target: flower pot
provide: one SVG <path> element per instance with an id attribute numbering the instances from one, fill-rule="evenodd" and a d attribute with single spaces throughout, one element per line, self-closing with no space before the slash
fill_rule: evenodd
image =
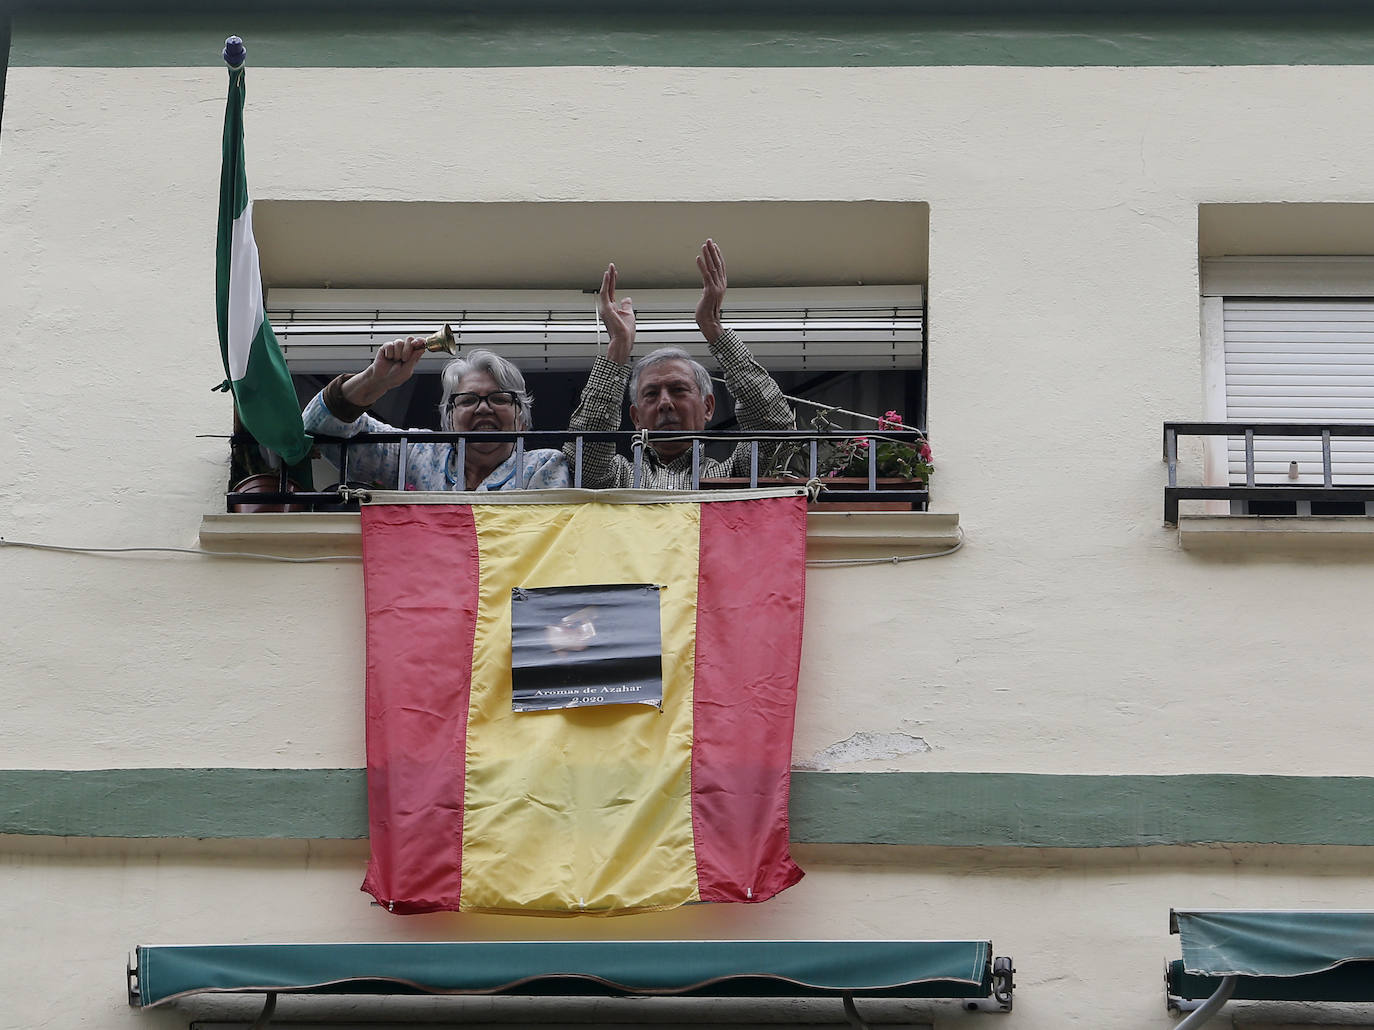
<path id="1" fill-rule="evenodd" d="M 866 476 L 858 477 L 837 476 L 820 478 L 823 488 L 819 499 L 811 503 L 812 510 L 823 511 L 917 511 L 918 501 L 902 499 L 889 501 L 867 500 L 852 500 L 827 496 L 826 488 L 841 491 L 858 491 L 869 492 L 869 481 Z M 877 477 L 876 490 L 883 491 L 925 489 L 926 483 L 920 479 L 912 480 L 896 477 Z"/>
<path id="2" fill-rule="evenodd" d="M 277 494 L 281 492 L 280 476 L 276 473 L 260 473 L 244 478 L 232 486 L 230 493 L 246 493 Z M 250 502 L 238 502 L 230 506 L 231 512 L 238 513 L 296 512 L 307 510 L 305 505 L 279 502 L 258 503 Z M 295 493 L 299 489 L 295 483 L 288 480 L 287 493 Z"/>

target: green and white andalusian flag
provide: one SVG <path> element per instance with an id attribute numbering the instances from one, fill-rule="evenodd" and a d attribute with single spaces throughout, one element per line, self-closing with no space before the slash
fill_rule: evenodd
<path id="1" fill-rule="evenodd" d="M 252 206 L 248 195 L 243 142 L 243 116 L 245 93 L 242 43 L 233 36 L 225 49 L 225 59 L 230 64 L 228 94 L 225 113 L 216 266 L 218 330 L 225 371 L 244 427 L 263 445 L 281 456 L 287 464 L 296 464 L 306 458 L 314 441 L 305 433 L 294 387 L 271 325 L 265 315 L 258 254 L 252 227 Z"/>

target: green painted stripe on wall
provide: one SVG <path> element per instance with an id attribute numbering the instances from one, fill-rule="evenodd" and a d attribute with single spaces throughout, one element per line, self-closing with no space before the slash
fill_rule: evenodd
<path id="1" fill-rule="evenodd" d="M 630 15 L 642 12 L 646 0 L 0 0 L 0 14 L 45 12 L 130 14 L 136 12 L 182 15 L 191 7 L 203 12 L 249 14 L 285 10 L 334 14 L 392 9 L 412 14 L 438 12 L 550 13 L 572 11 L 594 11 L 605 14 Z M 900 13 L 943 14 L 1078 14 L 1161 13 L 1246 15 L 1261 12 L 1309 16 L 1321 12 L 1361 10 L 1368 0 L 1123 0 L 848 0 L 844 8 L 848 14 Z M 834 0 L 675 0 L 674 8 L 697 17 L 704 14 L 727 15 L 742 12 L 789 15 L 834 11 Z"/>
<path id="2" fill-rule="evenodd" d="M 797 842 L 954 846 L 1063 847 L 1080 848 L 1219 843 L 1374 846 L 1374 778 L 1201 774 L 1166 776 L 987 773 L 795 773 L 792 778 L 792 839 Z M 362 769 L 220 769 L 0 770 L 0 834 L 100 837 L 356 839 L 367 836 L 365 775 Z"/>
<path id="3" fill-rule="evenodd" d="M 1213 843 L 1241 843 L 1374 845 L 1374 778 L 1202 774 L 1163 776 L 1133 775 L 1057 775 L 998 773 L 830 774 L 793 774 L 792 836 L 795 841 L 975 846 L 1104 847 Z"/>
<path id="4" fill-rule="evenodd" d="M 406 13 L 364 14 L 261 13 L 250 15 L 16 15 L 11 63 L 16 67 L 216 67 L 223 38 L 234 31 L 245 38 L 253 67 L 467 67 L 614 66 L 764 67 L 1361 65 L 1374 63 L 1374 10 L 1340 14 L 1194 16 L 1174 15 L 1048 15 L 961 16 L 888 13 L 850 17 L 805 13 L 784 16 L 742 12 L 704 18 L 680 12 L 575 15 Z"/>
<path id="5" fill-rule="evenodd" d="M 223 768 L 195 769 L 144 768 L 109 770 L 0 770 L 0 833 L 86 837 L 355 839 L 367 837 L 366 782 L 363 769 L 322 769 L 300 770 Z"/>

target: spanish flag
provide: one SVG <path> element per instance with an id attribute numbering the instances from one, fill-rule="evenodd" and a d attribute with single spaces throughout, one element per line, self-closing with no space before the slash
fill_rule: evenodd
<path id="1" fill-rule="evenodd" d="M 371 856 L 363 889 L 393 912 L 472 911 L 541 914 L 607 914 L 666 909 L 693 902 L 763 902 L 802 878 L 788 850 L 788 787 L 804 596 L 805 497 L 790 491 L 763 495 L 626 492 L 541 491 L 524 494 L 378 494 L 362 510 L 367 624 L 366 727 Z"/>

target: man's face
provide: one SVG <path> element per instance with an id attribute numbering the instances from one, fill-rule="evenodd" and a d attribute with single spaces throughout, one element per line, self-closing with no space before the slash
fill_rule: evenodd
<path id="1" fill-rule="evenodd" d="M 714 396 L 702 396 L 691 366 L 681 359 L 669 359 L 652 364 L 640 374 L 636 396 L 630 408 L 631 419 L 637 429 L 697 432 L 704 430 L 714 411 Z M 655 448 L 661 458 L 671 461 L 690 448 L 690 441 L 655 442 Z"/>

